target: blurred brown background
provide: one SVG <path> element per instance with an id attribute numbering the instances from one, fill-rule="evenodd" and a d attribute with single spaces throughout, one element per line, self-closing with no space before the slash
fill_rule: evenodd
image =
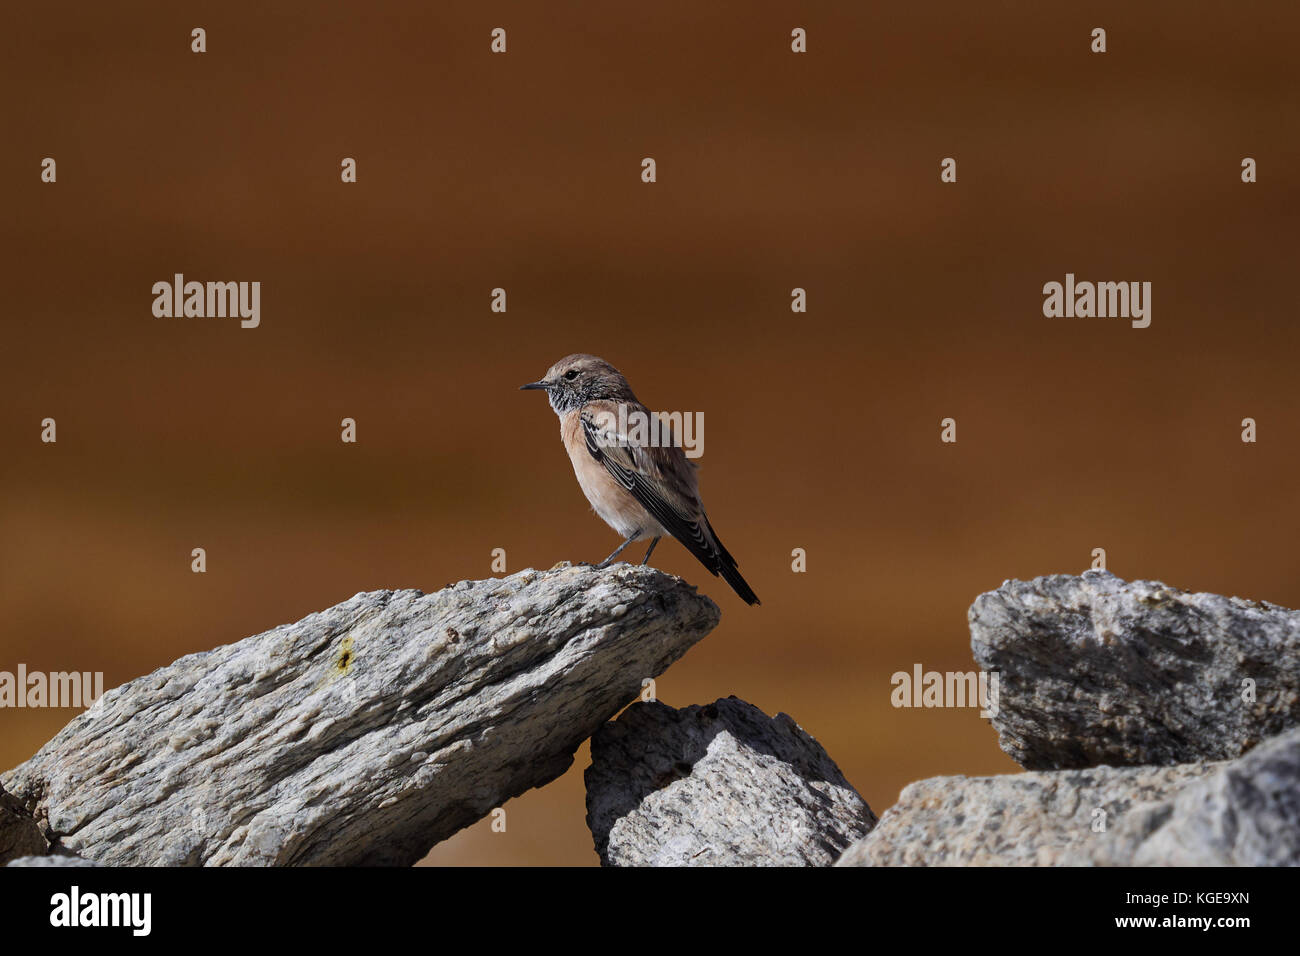
<path id="1" fill-rule="evenodd" d="M 654 563 L 696 583 L 724 608 L 721 626 L 657 682 L 660 698 L 677 707 L 735 694 L 770 712 L 786 711 L 819 739 L 878 813 L 914 778 L 1013 771 L 975 711 L 892 710 L 888 675 L 900 669 L 971 669 L 965 611 L 975 596 L 1008 578 L 1084 570 L 1102 546 L 1115 573 L 1300 606 L 1297 549 L 1296 230 L 1300 174 L 1295 4 L 1095 4 L 1087 12 L 1025 4 L 566 3 L 176 4 L 26 4 L 9 11 L 0 232 L 5 294 L 0 432 L 0 669 L 103 670 L 110 687 L 190 653 L 257 633 L 372 588 L 422 588 L 490 574 L 490 550 L 505 547 L 510 571 L 604 557 L 617 542 L 579 493 L 544 398 L 515 390 L 569 351 L 593 351 L 621 367 L 650 408 L 705 412 L 704 494 L 715 526 L 765 603 L 751 610 L 672 541 L 659 546 Z M 509 803 L 505 835 L 483 821 L 432 851 L 435 864 L 596 863 L 582 805 L 585 746 L 567 777 Z M 153 318 L 151 285 L 178 272 L 197 280 L 261 280 L 262 327 L 244 331 L 235 320 Z M 1152 281 L 1153 322 L 1043 318 L 1041 286 L 1070 271 L 1081 279 Z M 72 711 L 0 711 L 0 767 L 18 764 L 73 716 Z M 508 29 L 508 54 L 489 53 L 490 29 Z M 342 157 L 358 159 L 359 183 L 339 183 Z M 1107 28 L 1109 53 L 1089 53 L 1092 27 Z M 358 420 L 359 444 L 339 442 L 342 417 Z M 939 161 L 957 158 L 958 184 L 940 184 Z M 808 54 L 789 52 L 792 27 L 808 29 Z M 1258 159 L 1259 183 L 1240 183 L 1242 157 Z M 793 287 L 808 289 L 808 315 L 790 313 Z M 940 443 L 939 420 L 957 419 L 958 444 Z M 207 548 L 208 574 L 190 573 L 190 550 Z M 38 440 L 43 417 L 58 419 L 58 444 Z M 508 289 L 508 314 L 488 311 L 495 286 Z M 38 180 L 43 157 L 58 160 L 58 184 Z M 642 157 L 658 160 L 658 183 L 640 183 Z M 1258 445 L 1239 441 L 1245 416 L 1259 422 Z M 190 53 L 192 27 L 207 29 L 208 53 Z M 808 549 L 808 573 L 791 573 L 792 548 Z"/>

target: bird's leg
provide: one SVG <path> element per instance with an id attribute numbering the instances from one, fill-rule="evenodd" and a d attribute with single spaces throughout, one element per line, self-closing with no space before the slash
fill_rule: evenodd
<path id="1" fill-rule="evenodd" d="M 641 534 L 640 529 L 638 529 L 631 535 L 603 561 L 595 567 L 598 569 L 604 568 L 610 565 L 619 554 L 634 540 Z"/>
<path id="2" fill-rule="evenodd" d="M 643 566 L 647 564 L 653 551 L 660 540 L 661 536 L 656 536 L 652 541 L 641 563 Z"/>

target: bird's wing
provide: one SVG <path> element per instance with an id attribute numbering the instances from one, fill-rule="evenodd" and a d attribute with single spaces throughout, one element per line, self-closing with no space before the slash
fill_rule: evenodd
<path id="1" fill-rule="evenodd" d="M 735 561 L 713 531 L 699 498 L 694 464 L 687 459 L 681 447 L 673 445 L 656 446 L 632 441 L 618 415 L 620 404 L 612 401 L 589 402 L 580 415 L 587 452 L 660 523 L 664 529 L 680 542 L 714 575 L 721 575 L 744 601 L 753 606 L 761 603 L 738 569 Z M 623 407 L 649 414 L 639 403 L 623 403 Z"/>
<path id="2" fill-rule="evenodd" d="M 718 552 L 699 501 L 693 463 L 688 460 L 680 446 L 642 444 L 648 440 L 635 435 L 635 429 L 619 421 L 619 403 L 608 401 L 588 403 L 580 415 L 587 450 L 663 527 L 713 572 L 717 574 Z M 632 411 L 651 414 L 642 407 L 627 403 L 628 419 Z M 633 432 L 636 440 L 630 440 L 627 432 Z"/>

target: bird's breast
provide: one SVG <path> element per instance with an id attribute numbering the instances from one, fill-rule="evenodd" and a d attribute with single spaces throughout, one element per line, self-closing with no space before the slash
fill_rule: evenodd
<path id="1" fill-rule="evenodd" d="M 611 476 L 602 464 L 592 457 L 587 448 L 579 414 L 575 411 L 561 417 L 561 435 L 579 484 L 595 512 L 612 528 L 624 538 L 636 535 L 634 541 L 666 534 L 660 525 L 628 491 Z"/>

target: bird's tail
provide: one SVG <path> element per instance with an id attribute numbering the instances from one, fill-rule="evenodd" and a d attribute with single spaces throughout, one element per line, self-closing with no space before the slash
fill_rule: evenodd
<path id="1" fill-rule="evenodd" d="M 720 574 L 740 597 L 751 606 L 761 604 L 760 600 L 739 571 L 736 562 L 718 538 L 712 527 L 705 517 L 705 522 L 716 549 L 715 566 L 708 568 L 716 575 Z"/>

